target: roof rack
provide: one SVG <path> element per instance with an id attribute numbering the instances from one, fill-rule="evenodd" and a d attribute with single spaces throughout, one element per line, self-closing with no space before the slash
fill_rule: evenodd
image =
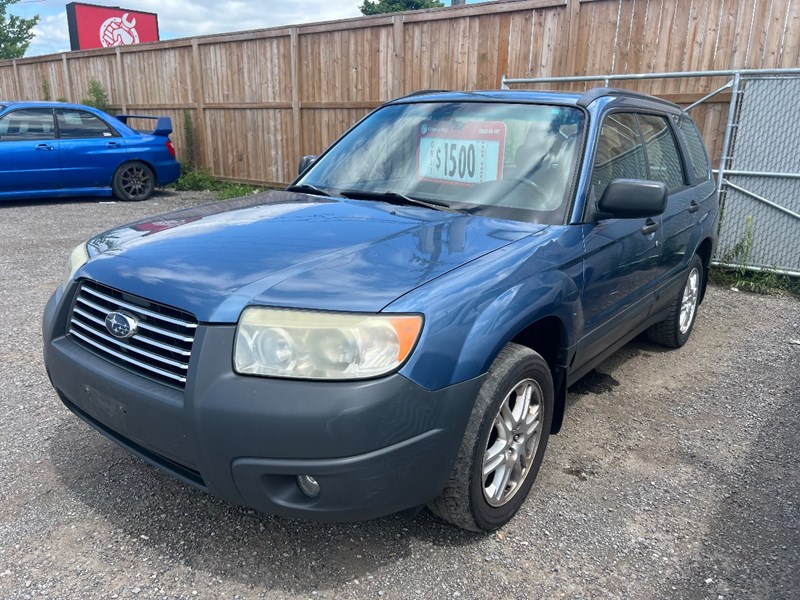
<path id="1" fill-rule="evenodd" d="M 679 111 L 681 110 L 678 105 L 666 100 L 650 95 L 619 88 L 601 87 L 590 89 L 578 99 L 577 103 L 579 106 L 586 107 L 594 101 L 599 98 L 607 96 L 623 96 L 652 102 L 668 106 Z"/>
<path id="2" fill-rule="evenodd" d="M 421 95 L 424 95 L 436 93 L 441 93 L 452 92 L 452 90 L 442 89 L 427 89 L 423 90 L 418 90 L 405 95 L 399 97 L 394 99 L 396 100 L 413 97 Z"/>

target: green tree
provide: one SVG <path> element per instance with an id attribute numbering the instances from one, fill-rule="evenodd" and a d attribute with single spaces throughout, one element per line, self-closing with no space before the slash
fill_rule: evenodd
<path id="1" fill-rule="evenodd" d="M 109 102 L 108 94 L 105 88 L 98 80 L 93 78 L 89 81 L 88 88 L 88 97 L 81 100 L 82 104 L 96 108 L 104 112 L 109 113 L 111 109 Z"/>
<path id="2" fill-rule="evenodd" d="M 444 7 L 443 1 L 435 0 L 364 0 L 364 4 L 359 7 L 362 14 L 368 16 L 395 12 Z"/>
<path id="3" fill-rule="evenodd" d="M 20 0 L 0 0 L 0 59 L 10 59 L 23 57 L 34 36 L 32 30 L 39 21 L 39 14 L 29 19 L 7 14 L 7 8 L 11 5 L 15 4 Z"/>

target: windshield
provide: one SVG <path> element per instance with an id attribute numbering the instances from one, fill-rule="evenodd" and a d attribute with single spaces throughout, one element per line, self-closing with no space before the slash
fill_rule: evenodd
<path id="1" fill-rule="evenodd" d="M 383 107 L 364 120 L 326 154 L 296 183 L 352 198 L 406 197 L 484 215 L 547 224 L 562 223 L 566 212 L 584 121 L 582 110 L 566 106 L 463 102 L 398 104 Z"/>

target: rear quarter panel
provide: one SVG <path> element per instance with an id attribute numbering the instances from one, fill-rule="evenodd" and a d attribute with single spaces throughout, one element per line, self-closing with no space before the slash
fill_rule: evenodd
<path id="1" fill-rule="evenodd" d="M 139 134 L 133 132 L 127 139 L 127 152 L 126 159 L 144 162 L 153 168 L 159 185 L 163 186 L 175 182 L 180 175 L 180 165 L 167 149 L 169 138 L 162 136 Z"/>

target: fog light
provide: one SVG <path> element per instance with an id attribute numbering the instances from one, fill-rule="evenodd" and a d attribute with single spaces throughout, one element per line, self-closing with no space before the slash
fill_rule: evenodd
<path id="1" fill-rule="evenodd" d="M 297 478 L 297 484 L 302 493 L 311 498 L 314 498 L 318 496 L 320 492 L 320 486 L 316 479 L 307 475 L 299 475 Z"/>

